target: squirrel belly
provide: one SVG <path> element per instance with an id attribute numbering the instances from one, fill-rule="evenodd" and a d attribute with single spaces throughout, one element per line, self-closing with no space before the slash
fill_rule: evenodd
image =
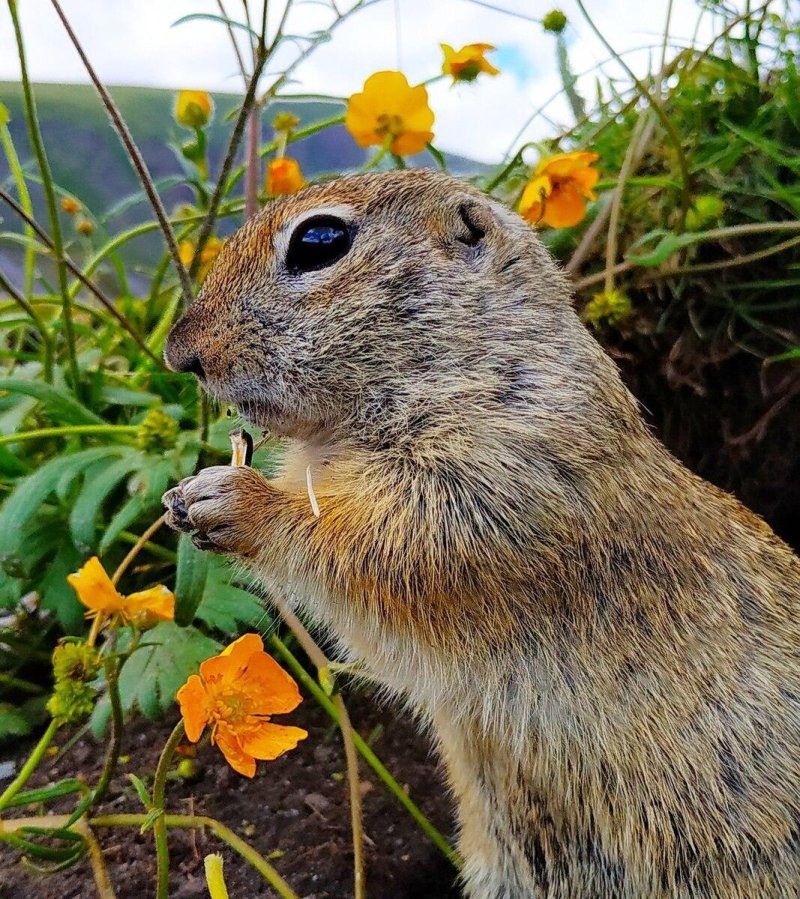
<path id="1" fill-rule="evenodd" d="M 327 627 L 350 657 L 364 660 L 371 675 L 417 710 L 435 735 L 458 806 L 465 895 L 473 899 L 785 899 L 800 895 L 800 562 L 758 517 L 684 468 L 651 435 L 614 367 L 571 308 L 568 284 L 528 225 L 500 204 L 453 178 L 412 169 L 318 184 L 266 207 L 225 244 L 195 304 L 171 333 L 166 356 L 173 368 L 200 373 L 209 392 L 240 407 L 254 422 L 293 439 L 282 468 L 270 481 L 254 469 L 208 468 L 165 497 L 186 511 L 172 526 L 191 530 L 200 545 L 244 559 L 271 588 L 296 602 Z M 302 243 L 311 227 L 337 229 L 336 254 L 306 260 Z M 305 485 L 309 469 L 320 514 L 313 514 Z"/>

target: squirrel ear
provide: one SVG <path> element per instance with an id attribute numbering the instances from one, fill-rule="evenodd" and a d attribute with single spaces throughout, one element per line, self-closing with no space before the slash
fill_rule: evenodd
<path id="1" fill-rule="evenodd" d="M 456 239 L 461 243 L 469 247 L 476 247 L 480 245 L 486 235 L 496 224 L 496 220 L 488 204 L 472 197 L 465 197 L 457 204 L 457 228 Z"/>

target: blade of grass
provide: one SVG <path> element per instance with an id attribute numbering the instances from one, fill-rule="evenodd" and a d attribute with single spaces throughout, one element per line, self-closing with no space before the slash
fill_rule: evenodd
<path id="1" fill-rule="evenodd" d="M 62 301 L 63 328 L 67 353 L 68 368 L 73 389 L 77 395 L 81 395 L 81 389 L 76 347 L 76 341 L 67 282 L 65 258 L 60 221 L 56 204 L 53 180 L 41 133 L 34 94 L 29 79 L 24 42 L 18 13 L 17 0 L 7 0 L 12 20 L 20 66 L 26 123 L 32 148 L 33 148 L 42 181 L 44 195 L 52 236 L 59 291 Z"/>

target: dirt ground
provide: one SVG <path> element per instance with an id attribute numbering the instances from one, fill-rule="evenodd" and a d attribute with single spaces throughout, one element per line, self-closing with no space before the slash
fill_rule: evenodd
<path id="1" fill-rule="evenodd" d="M 302 899 L 345 899 L 352 896 L 352 854 L 343 751 L 338 731 L 311 698 L 288 719 L 309 731 L 309 737 L 294 751 L 272 763 L 261 763 L 253 782 L 231 771 L 216 749 L 206 744 L 199 750 L 200 776 L 191 783 L 176 778 L 168 783 L 167 802 L 169 812 L 207 814 L 225 823 L 267 857 L 272 854 L 275 867 Z M 361 768 L 366 844 L 368 896 L 373 899 L 448 899 L 459 896 L 453 868 L 363 762 Z M 441 770 L 415 724 L 364 696 L 348 702 L 355 727 L 436 826 L 449 838 L 453 833 L 452 802 L 444 785 Z M 247 863 L 207 832 L 171 830 L 169 840 L 171 855 L 170 899 L 205 899 L 208 895 L 203 873 L 203 856 L 221 850 L 225 860 L 225 874 L 231 899 L 276 895 Z M 136 828 L 96 831 L 118 899 L 144 899 L 155 894 L 155 858 L 152 834 L 140 836 Z M 20 854 L 0 844 L 0 899 L 95 899 L 97 894 L 88 861 L 56 874 L 39 874 L 20 864 Z M 126 774 L 151 775 L 175 718 L 157 724 L 139 718 L 127 727 L 122 766 L 99 813 L 143 812 Z M 63 758 L 46 763 L 29 785 L 37 786 L 78 773 L 94 783 L 102 765 L 104 747 L 86 736 Z M 68 812 L 70 804 L 54 803 L 52 809 Z M 30 808 L 12 814 L 31 814 Z"/>

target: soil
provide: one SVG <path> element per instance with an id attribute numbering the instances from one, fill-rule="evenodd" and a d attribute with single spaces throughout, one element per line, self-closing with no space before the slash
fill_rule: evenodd
<path id="1" fill-rule="evenodd" d="M 201 774 L 192 782 L 171 778 L 167 792 L 168 812 L 208 815 L 220 820 L 267 857 L 298 895 L 307 899 L 346 899 L 353 895 L 350 824 L 343 750 L 338 731 L 315 701 L 308 698 L 287 722 L 306 728 L 310 736 L 295 750 L 274 762 L 260 763 L 253 782 L 235 773 L 213 746 L 201 744 L 196 755 Z M 361 774 L 366 842 L 367 893 L 370 899 L 447 899 L 461 895 L 455 887 L 456 871 L 363 761 Z M 453 832 L 452 802 L 429 744 L 414 723 L 362 694 L 347 700 L 354 726 L 440 831 L 449 838 Z M 211 852 L 222 852 L 230 899 L 276 896 L 257 872 L 210 833 L 197 830 L 170 830 L 170 899 L 208 899 L 202 857 Z M 156 866 L 152 834 L 140 835 L 136 828 L 96 829 L 117 899 L 141 899 L 154 895 Z M 98 895 L 88 860 L 55 874 L 39 874 L 21 864 L 19 852 L 0 845 L 0 899 L 95 899 Z M 174 718 L 159 723 L 138 719 L 126 726 L 123 761 L 98 814 L 143 811 L 127 775 L 135 772 L 149 784 L 161 749 L 175 722 Z M 64 756 L 45 763 L 28 784 L 36 787 L 78 773 L 90 783 L 96 782 L 103 763 L 104 746 L 85 736 Z M 71 811 L 75 800 L 64 800 L 47 806 L 60 814 Z M 31 814 L 31 808 L 14 813 Z"/>

